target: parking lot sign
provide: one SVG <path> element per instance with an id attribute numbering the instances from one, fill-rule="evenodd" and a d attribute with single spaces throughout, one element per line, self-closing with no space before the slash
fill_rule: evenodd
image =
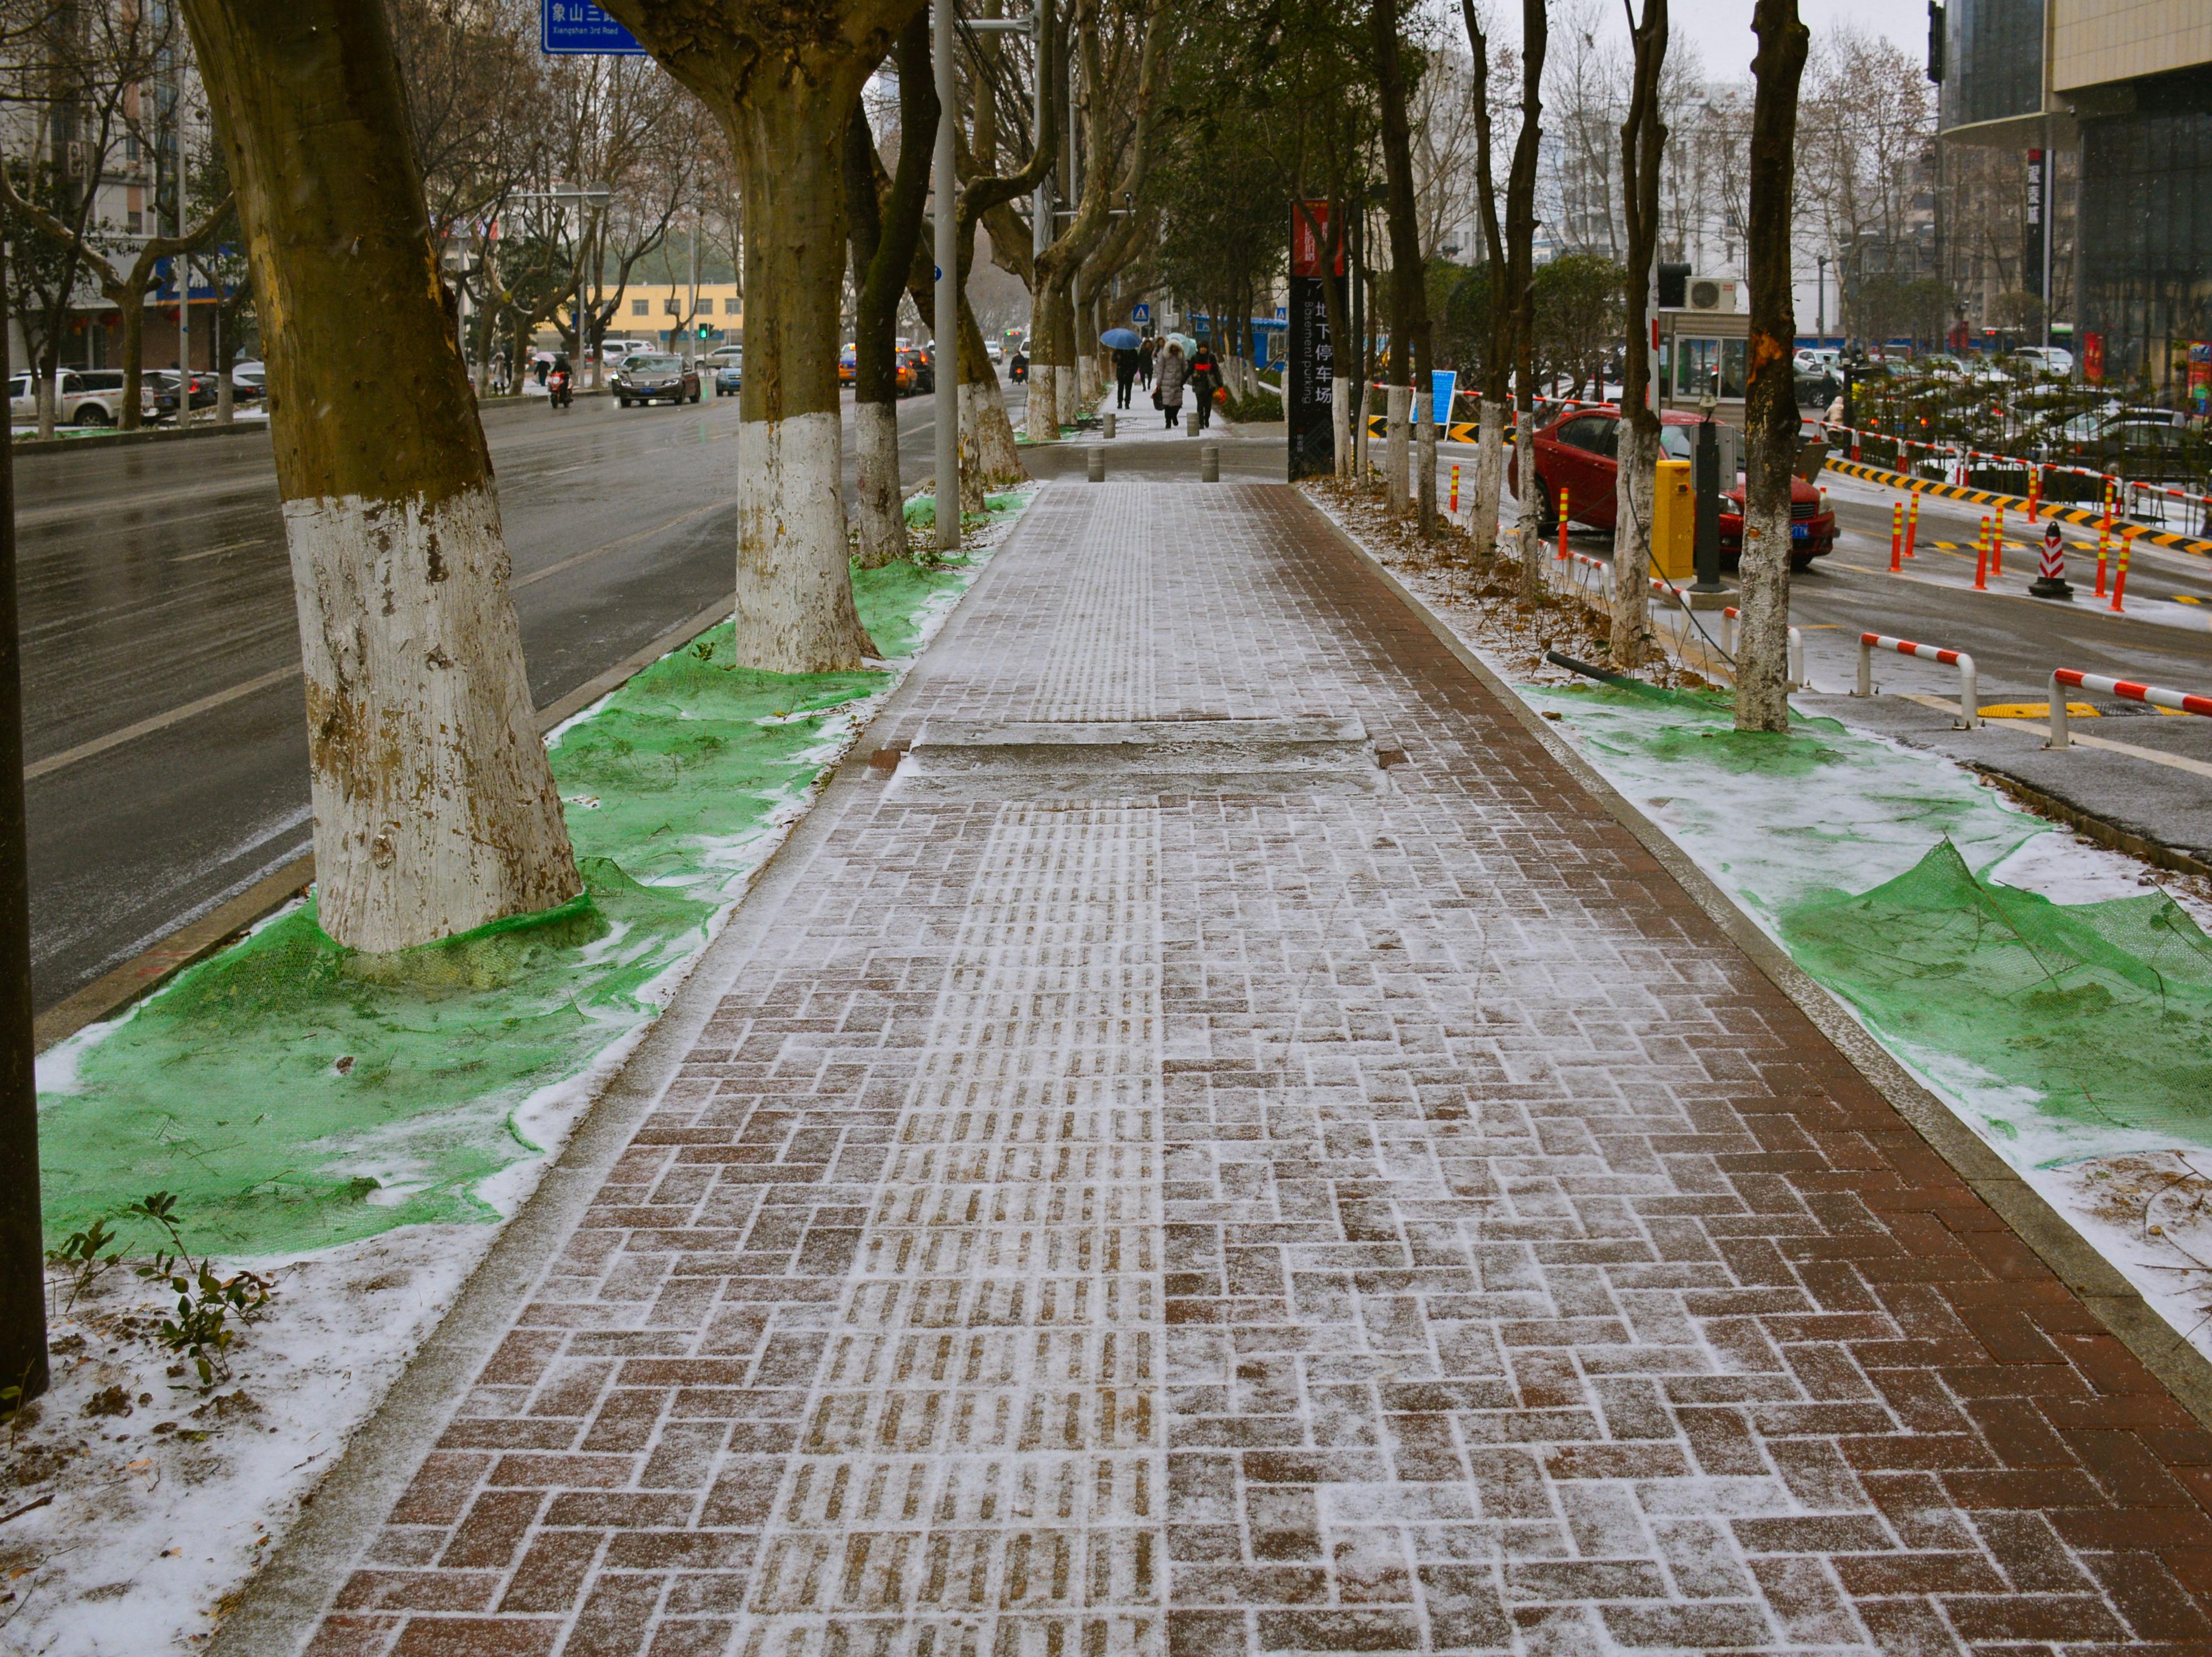
<path id="1" fill-rule="evenodd" d="M 645 55 L 645 49 L 621 23 L 608 16 L 602 8 L 590 0 L 541 0 L 541 52 L 546 55 Z"/>

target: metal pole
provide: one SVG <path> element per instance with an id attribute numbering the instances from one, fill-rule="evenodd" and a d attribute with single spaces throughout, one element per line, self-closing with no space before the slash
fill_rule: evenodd
<path id="1" fill-rule="evenodd" d="M 936 546 L 939 551 L 957 550 L 961 543 L 958 465 L 958 275 L 955 215 L 957 196 L 955 132 L 957 87 L 954 71 L 954 0 L 933 0 L 933 47 L 939 114 L 934 153 L 935 364 Z"/>
<path id="2" fill-rule="evenodd" d="M 0 1388 L 17 1389 L 8 1406 L 15 1408 L 46 1392 L 48 1384 L 42 1223 L 39 1167 L 23 756 L 21 687 L 11 446 L 0 443 Z M 0 384 L 9 378 L 6 319 L 0 313 Z M 0 295 L 6 293 L 4 246 L 0 246 Z"/>
<path id="3" fill-rule="evenodd" d="M 175 263 L 179 296 L 179 397 L 178 423 L 180 428 L 191 423 L 191 359 L 189 310 L 191 278 L 189 254 L 181 254 Z M 180 192 L 178 217 L 178 235 L 183 235 L 183 208 Z"/>

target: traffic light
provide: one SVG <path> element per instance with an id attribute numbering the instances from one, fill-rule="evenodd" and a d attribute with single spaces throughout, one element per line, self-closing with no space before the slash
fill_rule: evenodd
<path id="1" fill-rule="evenodd" d="M 696 325 L 696 336 L 702 342 L 710 337 L 713 332 L 712 325 L 702 322 Z"/>

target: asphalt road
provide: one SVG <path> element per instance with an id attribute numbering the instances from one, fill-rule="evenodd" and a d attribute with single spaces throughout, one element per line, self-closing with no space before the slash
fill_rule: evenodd
<path id="1" fill-rule="evenodd" d="M 268 437 L 256 434 L 16 457 L 34 977 L 42 1010 L 301 854 L 311 840 L 299 643 Z M 557 416 L 540 403 L 487 414 L 532 695 L 544 707 L 731 592 L 736 400 L 708 398 L 695 406 L 625 410 L 596 397 Z M 933 470 L 933 407 L 926 398 L 900 405 L 902 470 L 910 483 Z M 853 485 L 848 422 L 846 483 Z"/>

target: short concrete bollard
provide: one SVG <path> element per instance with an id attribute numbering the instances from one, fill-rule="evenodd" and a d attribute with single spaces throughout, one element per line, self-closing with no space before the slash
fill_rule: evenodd
<path id="1" fill-rule="evenodd" d="M 1200 455 L 1200 476 L 1203 482 L 1218 482 L 1219 476 L 1219 459 L 1218 445 L 1209 442 L 1202 446 Z"/>
<path id="2" fill-rule="evenodd" d="M 1116 433 L 1116 416 L 1115 411 L 1109 410 L 1103 415 L 1103 434 L 1105 440 L 1111 440 L 1115 439 Z"/>
<path id="3" fill-rule="evenodd" d="M 1087 481 L 1093 483 L 1103 482 L 1105 478 L 1105 458 L 1103 448 L 1093 446 L 1087 451 Z"/>

